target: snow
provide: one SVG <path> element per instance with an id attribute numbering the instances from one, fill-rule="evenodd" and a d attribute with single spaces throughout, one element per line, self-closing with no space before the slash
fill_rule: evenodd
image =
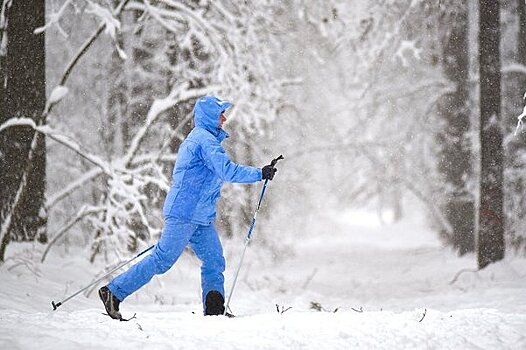
<path id="1" fill-rule="evenodd" d="M 17 126 L 28 126 L 33 128 L 37 128 L 35 121 L 29 118 L 9 118 L 11 119 L 7 119 L 4 123 L 0 125 L 0 132 L 10 127 Z"/>
<path id="2" fill-rule="evenodd" d="M 66 0 L 62 5 L 59 10 L 60 11 L 48 15 L 49 18 L 47 22 L 44 26 L 37 28 L 33 31 L 35 35 L 36 34 L 40 34 L 47 30 L 47 29 L 53 25 L 56 25 L 59 30 L 59 31 L 64 37 L 68 37 L 68 34 L 61 28 L 60 24 L 60 20 L 63 15 L 65 10 L 72 2 L 72 0 Z"/>
<path id="3" fill-rule="evenodd" d="M 98 17 L 105 26 L 105 33 L 109 35 L 113 40 L 116 40 L 116 34 L 120 29 L 120 21 L 116 18 L 114 16 L 109 9 L 103 7 L 89 0 L 87 0 L 89 6 L 87 10 L 88 13 L 91 13 Z"/>
<path id="4" fill-rule="evenodd" d="M 406 55 L 410 56 L 417 60 L 421 60 L 422 49 L 416 47 L 415 41 L 401 40 L 399 47 L 394 56 L 397 57 L 401 60 L 403 67 L 409 67 L 410 63 Z"/>
<path id="5" fill-rule="evenodd" d="M 504 73 L 521 73 L 526 74 L 526 66 L 522 64 L 518 63 L 511 63 L 507 65 L 503 67 L 502 66 L 501 72 Z"/>
<path id="6" fill-rule="evenodd" d="M 58 85 L 58 86 L 54 88 L 48 100 L 48 104 L 53 104 L 57 103 L 63 99 L 67 94 L 70 90 L 66 87 L 61 85 Z"/>
<path id="7" fill-rule="evenodd" d="M 526 116 L 526 105 L 523 109 L 522 113 L 517 117 L 518 121 L 516 129 L 514 134 L 515 136 L 518 134 L 522 127 L 524 121 L 523 120 Z M 525 94 L 525 99 L 526 97 L 526 92 Z"/>
<path id="8" fill-rule="evenodd" d="M 375 215 L 367 212 L 345 211 L 319 214 L 309 232 L 280 232 L 298 238 L 292 255 L 276 261 L 266 258 L 269 253 L 255 244 L 249 247 L 231 305 L 238 318 L 205 317 L 201 314 L 199 283 L 199 264 L 193 256 L 185 254 L 167 274 L 156 278 L 120 306 L 125 317 L 137 316 L 129 322 L 117 322 L 101 314 L 103 310 L 94 290 L 88 297 L 80 295 L 52 312 L 50 302 L 62 300 L 89 282 L 103 267 L 100 262 L 90 266 L 80 248 L 78 254 L 56 247 L 43 265 L 32 263 L 41 247 L 31 244 L 10 246 L 9 259 L 0 269 L 0 349 L 7 349 L 113 349 L 117 348 L 194 349 L 487 349 L 526 349 L 526 258 L 509 256 L 503 261 L 477 272 L 475 255 L 458 257 L 448 249 L 441 246 L 434 233 L 426 229 L 419 218 L 388 225 L 380 224 Z M 228 262 L 226 287 L 230 286 L 243 244 L 243 233 L 224 244 Z M 312 303 L 318 303 L 323 311 L 311 309 Z M 27 258 L 29 252 L 35 255 L 34 259 Z M 253 240 L 259 239 L 256 231 Z"/>

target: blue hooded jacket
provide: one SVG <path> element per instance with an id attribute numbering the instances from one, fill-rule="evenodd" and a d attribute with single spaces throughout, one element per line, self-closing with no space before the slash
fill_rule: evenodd
<path id="1" fill-rule="evenodd" d="M 205 96 L 198 99 L 194 108 L 194 118 L 195 126 L 181 145 L 180 145 L 175 166 L 173 171 L 172 184 L 164 204 L 164 216 L 176 218 L 186 222 L 205 225 L 211 224 L 214 220 L 216 215 L 216 204 L 220 196 L 220 191 L 224 182 L 245 183 L 252 183 L 262 180 L 262 170 L 255 167 L 239 165 L 231 161 L 221 145 L 222 141 L 229 136 L 223 129 L 219 128 L 220 114 L 233 105 L 229 102 L 223 101 L 215 97 Z"/>

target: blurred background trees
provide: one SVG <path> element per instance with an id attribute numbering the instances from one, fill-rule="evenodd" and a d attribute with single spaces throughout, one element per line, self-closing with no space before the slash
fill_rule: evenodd
<path id="1" fill-rule="evenodd" d="M 162 228 L 162 205 L 179 145 L 192 127 L 192 108 L 197 95 L 216 94 L 235 103 L 226 128 L 232 136 L 224 145 L 235 162 L 262 166 L 278 154 L 286 155 L 262 210 L 260 243 L 281 254 L 281 248 L 301 235 L 323 228 L 323 212 L 341 212 L 357 208 L 376 211 L 383 222 L 394 222 L 421 211 L 447 245 L 461 254 L 475 251 L 480 218 L 480 179 L 484 179 L 481 154 L 479 114 L 501 103 L 484 97 L 502 95 L 502 108 L 493 125 L 503 138 L 503 191 L 489 202 L 503 206 L 503 216 L 491 231 L 503 230 L 509 250 L 524 251 L 526 246 L 525 165 L 525 130 L 515 133 L 516 118 L 523 106 L 526 12 L 522 0 L 500 1 L 500 15 L 501 54 L 481 47 L 481 55 L 497 54 L 501 63 L 491 59 L 485 71 L 502 72 L 502 86 L 479 96 L 479 69 L 479 20 L 487 20 L 476 0 L 412 1 L 376 1 L 306 0 L 231 2 L 196 0 L 174 1 L 102 1 L 47 0 L 46 65 L 47 96 L 64 84 L 68 91 L 48 116 L 46 134 L 60 135 L 62 143 L 48 142 L 45 216 L 48 221 L 49 243 L 42 248 L 44 257 L 53 246 L 83 245 L 90 260 L 103 257 L 110 262 L 157 240 Z M 218 226 L 225 237 L 239 236 L 247 228 L 259 186 L 226 185 L 219 208 Z M 64 70 L 75 57 L 79 57 L 64 83 Z"/>

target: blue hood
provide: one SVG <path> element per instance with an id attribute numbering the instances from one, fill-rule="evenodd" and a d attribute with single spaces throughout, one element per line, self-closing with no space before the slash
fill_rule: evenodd
<path id="1" fill-rule="evenodd" d="M 212 96 L 203 96 L 198 99 L 194 107 L 194 122 L 196 127 L 200 127 L 205 129 L 212 133 L 214 136 L 222 138 L 221 140 L 228 136 L 228 134 L 219 128 L 219 121 L 221 113 L 223 112 L 234 104 L 231 103 Z"/>

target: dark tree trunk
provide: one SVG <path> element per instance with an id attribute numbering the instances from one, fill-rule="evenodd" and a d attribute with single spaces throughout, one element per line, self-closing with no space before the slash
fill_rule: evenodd
<path id="1" fill-rule="evenodd" d="M 441 24 L 448 33 L 444 38 L 442 54 L 442 64 L 446 77 L 455 85 L 455 90 L 445 95 L 440 101 L 438 110 L 443 124 L 442 130 L 438 135 L 437 140 L 440 146 L 439 159 L 439 168 L 445 184 L 445 194 L 444 213 L 452 228 L 452 235 L 446 235 L 448 241 L 461 255 L 474 251 L 474 229 L 475 219 L 474 198 L 468 187 L 469 181 L 473 178 L 472 157 L 469 134 L 470 128 L 468 47 L 468 19 L 467 4 L 465 0 L 456 6 L 452 15 L 444 15 Z"/>
<path id="2" fill-rule="evenodd" d="M 479 0 L 479 51 L 480 73 L 480 133 L 481 155 L 480 192 L 478 243 L 477 249 L 479 268 L 484 268 L 489 264 L 503 259 L 505 250 L 504 239 L 503 184 L 503 153 L 501 115 L 501 75 L 500 52 L 500 10 L 499 1 L 487 0 Z"/>
<path id="3" fill-rule="evenodd" d="M 36 239 L 46 242 L 46 216 L 44 206 L 45 182 L 45 138 L 28 127 L 10 127 L 0 133 L 0 261 L 3 261 L 6 247 L 10 240 L 19 241 L 31 241 Z M 11 118 L 31 118 L 38 124 L 44 124 L 43 113 L 46 101 L 45 86 L 45 34 L 33 34 L 35 28 L 45 25 L 45 0 L 18 0 L 10 2 L 6 9 L 6 20 L 3 34 L 7 35 L 7 49 L 2 60 L 1 72 L 2 78 L 2 109 L 0 117 L 0 124 Z"/>

